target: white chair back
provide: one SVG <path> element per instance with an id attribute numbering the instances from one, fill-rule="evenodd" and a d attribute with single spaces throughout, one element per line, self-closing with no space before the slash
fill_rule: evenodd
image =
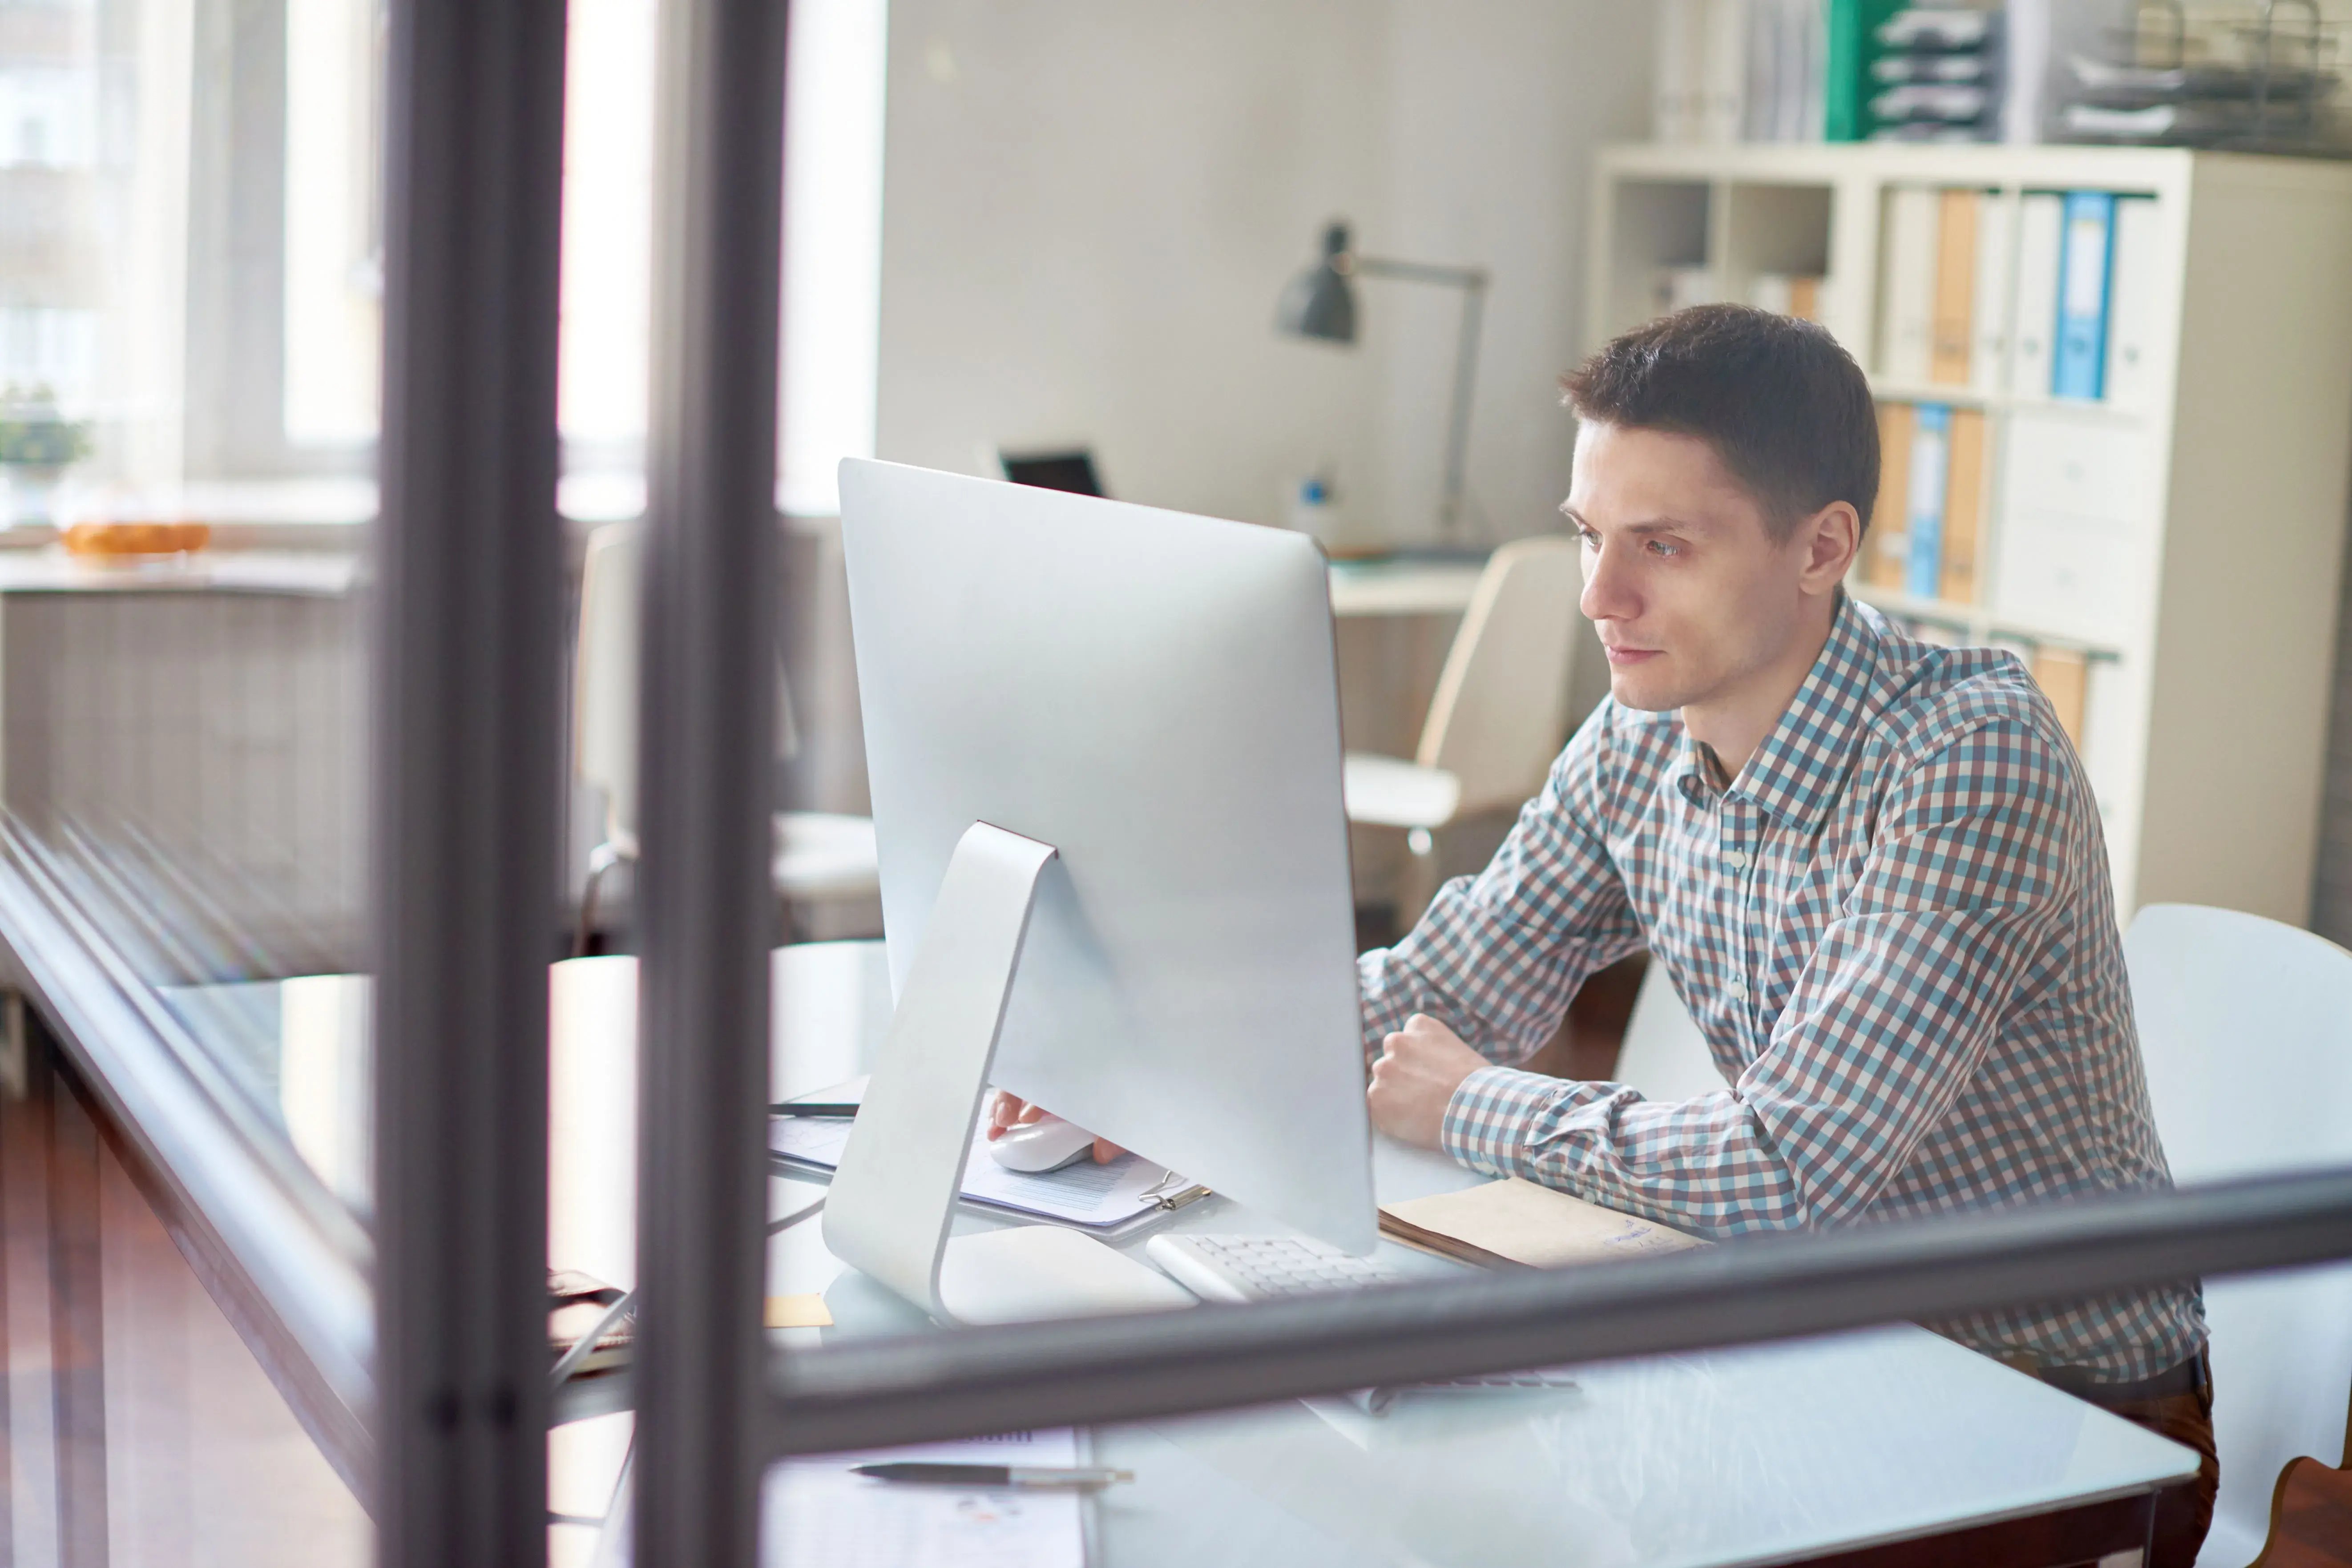
<path id="1" fill-rule="evenodd" d="M 1444 769 L 1461 782 L 1460 816 L 1518 805 L 1538 791 L 1566 737 L 1566 712 L 1580 587 L 1580 547 L 1574 541 L 1547 536 L 1507 543 L 1494 552 L 1479 581 L 1439 678 L 1415 760 L 1421 766 Z"/>
<path id="2" fill-rule="evenodd" d="M 638 655 L 643 555 L 640 527 L 632 521 L 600 526 L 590 537 L 583 560 L 573 688 L 574 768 L 582 781 L 602 791 L 606 801 L 606 838 L 634 847 L 637 820 Z"/>
<path id="3" fill-rule="evenodd" d="M 1624 1036 L 1614 1080 L 1639 1090 L 1647 1100 L 1667 1102 L 1684 1100 L 1723 1089 L 1727 1087 L 1697 1026 L 1690 1017 L 1662 964 L 1654 954 L 1645 971 Z"/>
<path id="4" fill-rule="evenodd" d="M 2188 905 L 2152 905 L 2138 912 L 2124 943 L 2156 1122 L 2176 1182 L 2189 1185 L 2253 1174 L 2352 1163 L 2352 953 L 2307 931 L 2242 912 Z M 2273 1491 L 2283 1467 L 2305 1454 L 2336 1466 L 2345 1458 L 2347 1397 L 2352 1397 L 2352 1264 L 2206 1281 L 2214 1368 L 2216 1438 L 2222 1476 L 2215 1522 L 2199 1563 L 2242 1568 L 2266 1540 Z"/>

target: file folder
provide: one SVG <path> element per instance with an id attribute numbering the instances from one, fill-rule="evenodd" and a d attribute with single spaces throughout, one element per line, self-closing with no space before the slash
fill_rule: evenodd
<path id="1" fill-rule="evenodd" d="M 1865 542 L 1868 562 L 1863 575 L 1872 586 L 1902 591 L 1908 576 L 1909 462 L 1914 433 L 1914 409 L 1909 403 L 1894 402 L 1878 404 L 1882 458 L 1880 489 L 1874 504 L 1870 531 Z"/>
<path id="2" fill-rule="evenodd" d="M 1958 408 L 1949 416 L 1948 469 L 1940 567 L 1939 598 L 1950 604 L 1973 604 L 1979 596 L 1979 552 L 1983 531 L 1988 426 L 1982 411 Z"/>
<path id="3" fill-rule="evenodd" d="M 2116 199 L 2111 193 L 2077 191 L 2066 195 L 2060 293 L 2060 309 L 2053 391 L 2058 396 L 2095 399 L 2103 395 L 2106 357 L 2107 310 Z"/>
<path id="4" fill-rule="evenodd" d="M 1911 387 L 1929 380 L 1935 317 L 1940 197 L 1937 189 L 1922 186 L 1897 186 L 1887 194 L 1884 270 L 1879 326 L 1878 363 L 1885 379 Z"/>
<path id="5" fill-rule="evenodd" d="M 1947 405 L 1923 404 L 1916 407 L 1908 479 L 1908 559 L 1905 592 L 1920 598 L 1937 599 L 1941 588 L 1943 533 L 1949 468 L 1951 410 Z"/>
<path id="6" fill-rule="evenodd" d="M 1977 391 L 1994 395 L 2005 389 L 2011 332 L 2011 316 L 2014 302 L 2013 270 L 2017 250 L 2014 204 L 1996 195 L 1980 195 L 1977 212 L 1977 258 L 1972 299 L 1972 346 L 1969 356 L 1969 383 Z"/>
<path id="7" fill-rule="evenodd" d="M 1978 268 L 1979 192 L 1966 189 L 1946 189 L 1939 195 L 1936 269 L 1931 314 L 1928 380 L 1943 385 L 1969 384 L 1975 321 L 1973 297 Z"/>
<path id="8" fill-rule="evenodd" d="M 2105 398 L 2122 406 L 2145 407 L 2152 402 L 2154 345 L 2158 327 L 2157 307 L 2158 249 L 2161 243 L 2157 203 L 2148 197 L 2119 198 L 2115 208 L 2108 300 Z"/>
<path id="9" fill-rule="evenodd" d="M 2044 398 L 2053 393 L 2055 342 L 2058 322 L 2060 256 L 2064 225 L 2063 198 L 2055 193 L 2033 193 L 2023 196 L 2019 212 L 2011 391 L 2021 395 Z"/>

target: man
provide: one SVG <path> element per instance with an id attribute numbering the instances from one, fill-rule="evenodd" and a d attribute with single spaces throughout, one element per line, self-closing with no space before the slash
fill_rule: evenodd
<path id="1" fill-rule="evenodd" d="M 1360 961 L 1371 1113 L 1378 1127 L 1495 1175 L 1516 1174 L 1705 1235 L 1815 1227 L 2168 1184 L 2144 1083 L 2096 805 L 2051 707 L 2009 655 L 1908 641 L 1841 588 L 1869 523 L 1880 468 L 1874 406 L 1863 373 L 1819 327 L 1738 306 L 1689 309 L 1626 333 L 1563 380 L 1580 425 L 1568 516 L 1586 546 L 1582 605 L 1607 652 L 1612 687 L 1482 875 L 1448 883 L 1405 940 Z M 2200 1450 L 2202 1471 L 2159 1500 L 2156 1564 L 2193 1563 L 2216 1489 L 2200 1297 L 2189 1283 L 2045 1309 L 1973 1314 L 1942 1331 Z M 1644 947 L 1664 966 L 1707 1040 L 1727 1088 L 1681 1103 L 1654 1103 L 1621 1085 L 1564 1081 L 1512 1068 L 1548 1038 L 1587 975 Z"/>

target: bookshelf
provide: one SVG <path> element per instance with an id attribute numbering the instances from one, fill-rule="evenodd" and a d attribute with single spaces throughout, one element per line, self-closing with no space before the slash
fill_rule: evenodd
<path id="1" fill-rule="evenodd" d="M 2352 460 L 2352 164 L 2165 149 L 1856 144 L 1608 147 L 1597 156 L 1585 313 L 1591 345 L 1656 313 L 1662 269 L 1678 268 L 1677 296 L 1749 300 L 1762 274 L 1818 278 L 1816 315 L 1870 373 L 1881 405 L 1939 405 L 1981 416 L 1984 457 L 1972 592 L 1956 601 L 1870 582 L 1868 555 L 1851 587 L 1856 595 L 1944 640 L 2051 652 L 2057 676 L 2084 684 L 2079 746 L 2103 815 L 2121 920 L 2146 902 L 2185 901 L 2236 908 L 2301 925 L 2309 920 Z M 2132 373 L 2098 399 L 2051 396 L 2041 375 L 2021 373 L 2018 237 L 2030 197 L 2076 191 L 2146 199 L 2128 231 L 2136 338 Z M 1979 296 L 1995 300 L 1965 381 L 1885 374 L 1896 294 L 1911 285 L 1895 216 L 1901 192 L 1976 192 L 1982 221 L 2006 237 L 2011 277 Z"/>

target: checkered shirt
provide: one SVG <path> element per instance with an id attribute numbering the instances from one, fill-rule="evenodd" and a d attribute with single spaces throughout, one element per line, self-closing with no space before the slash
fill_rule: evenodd
<path id="1" fill-rule="evenodd" d="M 1567 1081 L 1497 1065 L 1472 1072 L 1447 1106 L 1442 1142 L 1460 1163 L 1496 1175 L 1516 1174 L 1706 1236 L 1824 1226 L 2170 1184 L 2144 1080 L 2098 814 L 2079 763 L 2049 704 L 2010 654 L 1930 647 L 1898 636 L 1874 609 L 1843 599 L 1823 652 L 1774 731 L 1727 788 L 1675 714 L 1641 712 L 1605 700 L 1574 737 L 1485 872 L 1448 882 L 1405 941 L 1360 960 L 1366 1049 L 1417 1011 L 1444 1021 L 1496 1064 L 1521 1060 L 1549 1038 L 1580 984 L 1598 968 L 1647 947 L 1687 1006 L 1728 1087 L 1684 1102 L 1656 1102 L 1619 1083 Z M 2201 1300 L 2194 1281 L 2043 1309 L 1977 1314 L 1935 1327 L 1973 1347 L 2136 1381 L 2186 1361 L 2205 1342 Z"/>

